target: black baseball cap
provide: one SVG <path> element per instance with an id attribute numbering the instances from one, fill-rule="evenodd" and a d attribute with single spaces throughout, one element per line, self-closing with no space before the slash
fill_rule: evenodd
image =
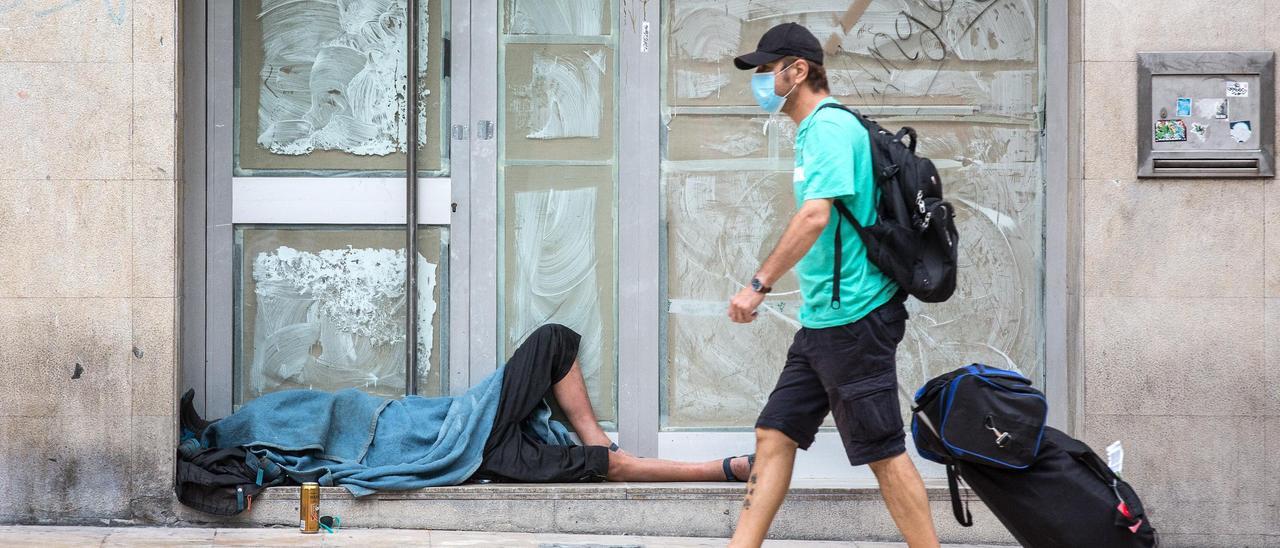
<path id="1" fill-rule="evenodd" d="M 820 65 L 823 61 L 823 50 L 817 38 L 806 28 L 796 23 L 783 23 L 768 30 L 760 39 L 756 51 L 739 56 L 734 61 L 736 67 L 741 70 L 750 70 L 788 56 L 795 56 Z"/>

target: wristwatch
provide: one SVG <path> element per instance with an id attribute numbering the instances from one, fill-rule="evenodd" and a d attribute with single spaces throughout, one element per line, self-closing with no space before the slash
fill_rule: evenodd
<path id="1" fill-rule="evenodd" d="M 771 292 L 772 288 L 764 285 L 762 281 L 755 277 L 753 277 L 751 281 L 751 286 L 754 292 L 763 294 L 767 294 Z"/>

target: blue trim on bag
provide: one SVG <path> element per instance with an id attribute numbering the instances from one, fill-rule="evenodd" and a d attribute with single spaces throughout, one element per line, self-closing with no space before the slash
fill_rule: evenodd
<path id="1" fill-rule="evenodd" d="M 918 441 L 918 419 L 913 416 L 912 418 L 911 431 L 913 441 L 914 441 L 919 455 L 927 460 L 941 464 L 947 464 L 942 456 L 921 447 Z"/>
<path id="2" fill-rule="evenodd" d="M 1012 390 L 992 382 L 984 377 L 984 373 L 979 372 L 960 375 L 948 383 L 950 389 L 944 391 L 945 398 L 943 403 L 942 424 L 939 428 L 939 438 L 943 445 L 957 455 L 962 454 L 969 455 L 996 463 L 1011 469 L 1025 469 L 1031 466 L 1030 463 L 1022 466 L 1018 466 L 990 457 L 959 448 L 949 443 L 945 438 L 945 429 L 951 406 L 951 400 L 958 387 L 959 383 L 963 378 L 972 376 L 1001 390 L 1012 393 L 1040 399 L 1046 403 L 1045 414 L 1041 421 L 1047 420 L 1047 400 L 1043 395 Z M 1043 438 L 1044 426 L 1042 422 L 1032 454 L 1037 454 Z M 1025 377 L 1009 371 L 995 368 L 988 368 L 1006 373 L 997 376 L 1010 376 L 1026 380 Z M 972 371 L 978 371 L 971 365 L 966 368 Z"/>
<path id="3" fill-rule="evenodd" d="M 964 368 L 974 374 L 982 376 L 990 375 L 1010 377 L 1023 380 L 1030 383 L 1031 381 L 1016 371 L 998 368 L 981 364 L 974 363 Z"/>

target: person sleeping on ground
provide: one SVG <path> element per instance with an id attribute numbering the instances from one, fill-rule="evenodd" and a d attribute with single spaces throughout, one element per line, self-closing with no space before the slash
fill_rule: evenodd
<path id="1" fill-rule="evenodd" d="M 594 415 L 577 358 L 580 336 L 566 326 L 551 324 L 540 327 L 521 344 L 507 364 L 460 396 L 381 398 L 352 389 L 332 393 L 312 390 L 288 390 L 265 395 L 248 403 L 229 416 L 209 424 L 200 419 L 185 396 L 182 413 L 183 439 L 190 447 L 197 439 L 201 448 L 241 447 L 278 466 L 287 480 L 344 486 L 357 497 L 375 492 L 461 484 L 470 481 L 528 482 L 668 481 L 746 481 L 754 458 L 745 456 L 706 462 L 685 462 L 635 457 L 613 445 Z M 564 425 L 552 419 L 546 399 L 554 397 L 583 444 L 575 444 Z"/>

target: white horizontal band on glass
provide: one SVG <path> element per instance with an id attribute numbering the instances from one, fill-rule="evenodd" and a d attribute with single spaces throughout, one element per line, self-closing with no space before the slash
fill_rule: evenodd
<path id="1" fill-rule="evenodd" d="M 944 115 L 963 116 L 975 114 L 980 110 L 976 105 L 860 105 L 850 102 L 847 106 L 854 108 L 863 114 L 870 116 L 905 116 L 928 115 Z M 731 115 L 754 116 L 759 117 L 768 115 L 757 107 L 753 106 L 673 106 L 666 109 L 671 115 L 706 115 L 710 116 Z"/>
<path id="2" fill-rule="evenodd" d="M 658 433 L 659 449 L 658 458 L 699 462 L 752 453 L 755 448 L 755 433 L 750 430 L 732 432 L 696 430 L 664 430 Z M 797 452 L 793 479 L 819 479 L 864 480 L 873 486 L 876 478 L 866 466 L 850 467 L 839 433 L 832 429 L 824 429 L 818 433 L 809 450 Z M 945 470 L 941 465 L 918 458 L 909 433 L 905 445 L 924 478 L 936 478 L 945 477 Z"/>
<path id="3" fill-rule="evenodd" d="M 232 222 L 236 224 L 317 224 L 334 225 L 357 224 L 404 224 L 405 218 L 405 178 L 336 178 L 234 177 L 233 181 Z M 451 221 L 451 178 L 421 178 L 418 182 L 418 218 L 421 225 L 448 225 Z"/>

